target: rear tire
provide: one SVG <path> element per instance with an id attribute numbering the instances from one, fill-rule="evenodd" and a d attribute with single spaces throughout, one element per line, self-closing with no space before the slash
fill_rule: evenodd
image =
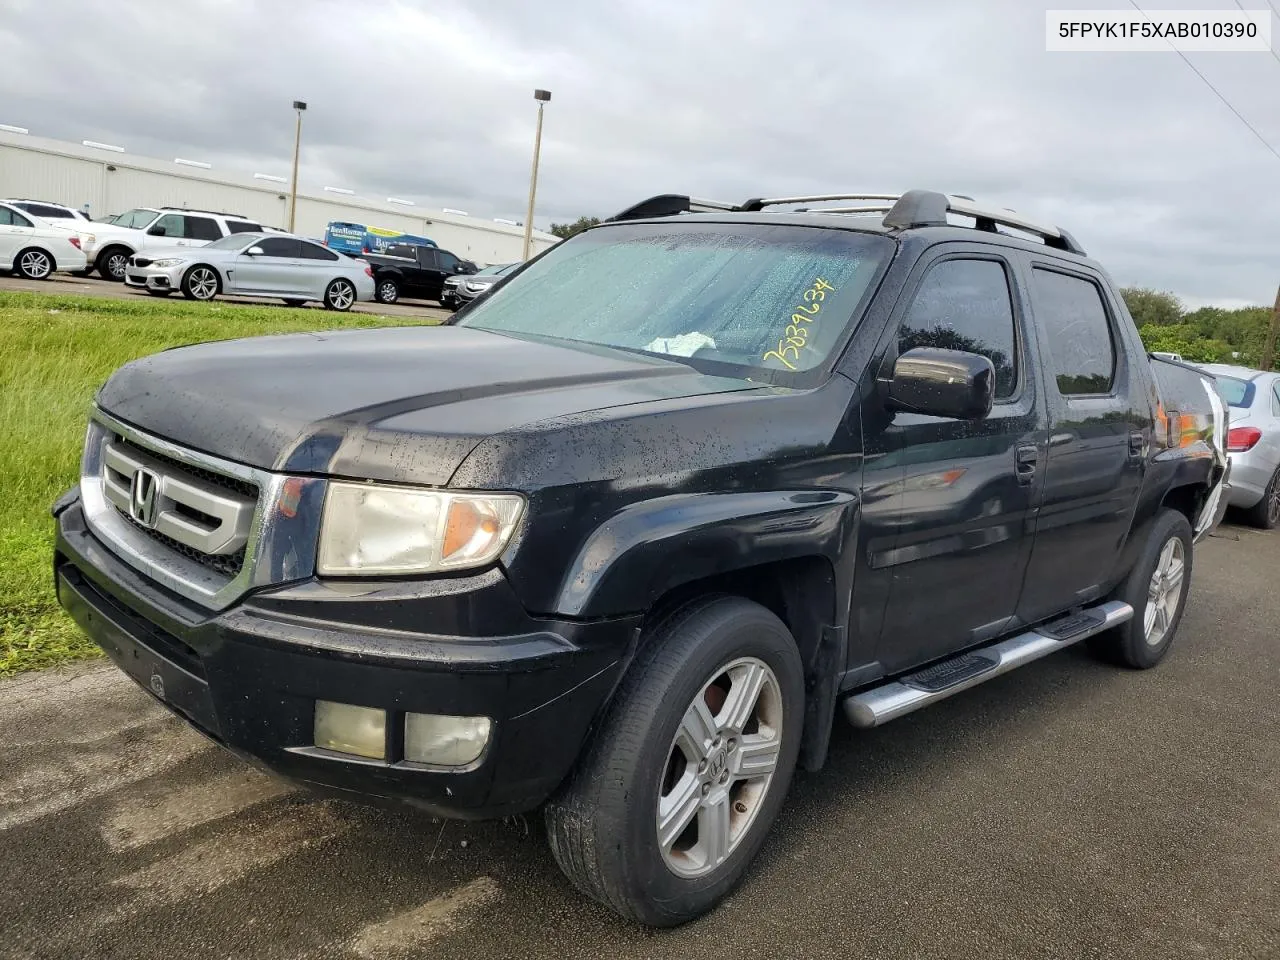
<path id="1" fill-rule="evenodd" d="M 1259 502 L 1243 512 L 1246 519 L 1251 525 L 1261 529 L 1274 529 L 1280 521 L 1280 467 L 1272 475 Z"/>
<path id="2" fill-rule="evenodd" d="M 38 248 L 27 248 L 20 251 L 13 261 L 15 273 L 22 278 L 36 281 L 49 279 L 56 268 L 56 264 L 52 256 L 45 250 Z"/>
<path id="3" fill-rule="evenodd" d="M 394 280 L 388 279 L 378 280 L 376 291 L 376 298 L 378 302 L 385 304 L 394 304 L 400 299 L 400 291 L 399 286 Z"/>
<path id="4" fill-rule="evenodd" d="M 357 294 L 355 287 L 350 281 L 343 278 L 338 278 L 331 282 L 326 289 L 323 302 L 326 309 L 342 312 L 349 311 L 355 302 Z"/>
<path id="5" fill-rule="evenodd" d="M 185 299 L 200 301 L 209 301 L 214 299 L 221 290 L 220 278 L 214 268 L 201 264 L 197 264 L 186 271 L 181 282 L 181 290 Z"/>
<path id="6" fill-rule="evenodd" d="M 625 917 L 655 926 L 675 926 L 708 911 L 735 887 L 759 849 L 785 797 L 798 755 L 804 710 L 803 666 L 796 644 L 784 624 L 764 607 L 741 598 L 722 596 L 695 600 L 646 632 L 637 655 L 573 774 L 545 810 L 550 845 L 557 863 L 577 888 Z"/>
<path id="7" fill-rule="evenodd" d="M 95 263 L 96 270 L 103 279 L 114 282 L 124 282 L 130 251 L 126 248 L 118 246 L 112 246 L 105 249 L 100 253 Z"/>
<path id="8" fill-rule="evenodd" d="M 1135 612 L 1130 620 L 1088 641 L 1090 649 L 1106 660 L 1137 669 L 1148 669 L 1159 663 L 1171 647 L 1184 609 L 1192 574 L 1192 528 L 1185 515 L 1175 509 L 1163 508 L 1154 521 L 1144 552 L 1112 599 L 1127 602 Z"/>

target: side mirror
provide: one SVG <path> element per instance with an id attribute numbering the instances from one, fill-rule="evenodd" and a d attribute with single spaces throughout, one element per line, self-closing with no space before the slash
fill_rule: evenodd
<path id="1" fill-rule="evenodd" d="M 167 231 L 165 227 L 161 226 L 153 226 L 146 231 L 149 235 L 162 237 L 167 235 Z"/>
<path id="2" fill-rule="evenodd" d="M 251 256 L 262 256 L 264 253 L 263 249 L 259 246 L 252 246 L 245 251 L 246 255 Z"/>
<path id="3" fill-rule="evenodd" d="M 910 349 L 897 358 L 889 386 L 889 405 L 891 409 L 956 419 L 982 419 L 990 413 L 995 393 L 995 372 L 993 364 L 987 357 L 969 352 L 927 347 Z"/>

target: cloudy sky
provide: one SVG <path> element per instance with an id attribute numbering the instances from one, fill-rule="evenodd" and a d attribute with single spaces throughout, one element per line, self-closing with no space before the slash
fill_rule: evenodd
<path id="1" fill-rule="evenodd" d="M 292 99 L 307 100 L 301 175 L 305 184 L 338 184 L 369 196 L 400 196 L 489 216 L 523 219 L 533 135 L 535 85 L 553 90 L 544 133 L 537 225 L 613 212 L 653 192 L 676 192 L 732 200 L 761 195 L 925 187 L 972 195 L 1061 222 L 1123 282 L 1173 290 L 1190 303 L 1271 303 L 1280 277 L 1280 162 L 1174 53 L 1046 54 L 1044 8 L 1109 7 L 1133 13 L 1128 3 L 922 0 L 537 0 L 386 0 L 0 0 L 0 120 L 54 138 L 105 140 L 149 156 L 200 158 L 222 169 L 288 173 L 293 133 Z M 1190 59 L 1271 144 L 1280 149 L 1280 61 L 1264 53 L 1199 53 Z M 1161 8 L 1236 9 L 1234 2 L 1158 0 Z"/>

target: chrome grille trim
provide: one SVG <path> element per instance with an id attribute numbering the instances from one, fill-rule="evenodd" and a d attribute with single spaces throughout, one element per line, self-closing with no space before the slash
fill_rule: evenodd
<path id="1" fill-rule="evenodd" d="M 88 528 L 120 559 L 161 585 L 209 609 L 225 609 L 252 587 L 282 583 L 313 575 L 319 516 L 325 481 L 319 478 L 289 477 L 195 451 L 147 434 L 95 408 L 92 412 L 81 465 L 80 493 Z M 171 498 L 216 518 L 231 520 L 212 529 L 180 516 L 162 530 L 158 519 L 153 532 L 225 562 L 243 550 L 244 559 L 237 573 L 230 575 L 187 556 L 136 523 L 129 515 L 127 490 L 109 489 L 104 460 L 109 456 L 116 463 L 144 464 L 166 480 L 178 474 L 169 463 L 153 459 L 148 454 L 211 474 L 250 484 L 257 490 L 257 500 L 247 501 L 232 489 L 219 487 L 195 473 L 177 478 L 183 486 L 179 495 Z M 218 554 L 194 546 L 194 540 L 220 549 Z M 126 444 L 113 443 L 118 435 Z"/>

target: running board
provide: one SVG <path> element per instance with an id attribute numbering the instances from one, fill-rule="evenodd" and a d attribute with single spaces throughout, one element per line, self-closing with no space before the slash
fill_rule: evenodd
<path id="1" fill-rule="evenodd" d="M 967 653 L 844 699 L 846 717 L 855 727 L 872 728 L 934 703 L 1129 620 L 1135 613 L 1129 604 L 1111 601 Z"/>

